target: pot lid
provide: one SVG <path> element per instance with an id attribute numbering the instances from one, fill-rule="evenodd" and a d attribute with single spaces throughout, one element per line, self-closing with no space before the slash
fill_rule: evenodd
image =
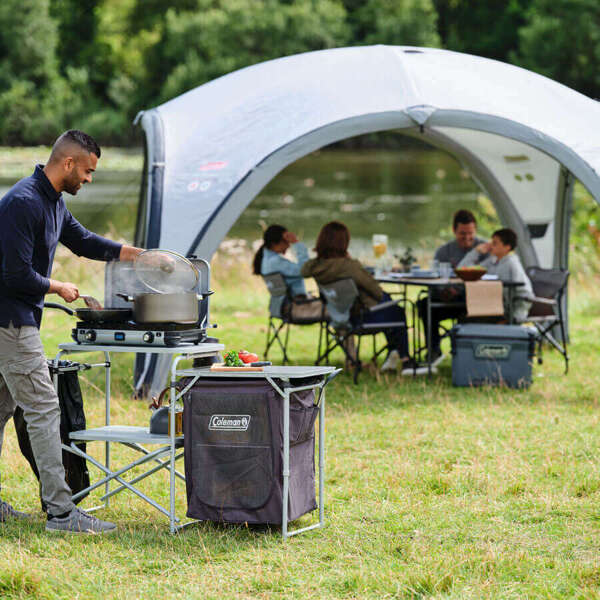
<path id="1" fill-rule="evenodd" d="M 137 276 L 144 284 L 155 292 L 164 293 L 183 293 L 197 290 L 199 274 L 197 269 L 187 258 L 173 251 L 156 249 L 141 252 L 134 260 L 134 268 Z"/>

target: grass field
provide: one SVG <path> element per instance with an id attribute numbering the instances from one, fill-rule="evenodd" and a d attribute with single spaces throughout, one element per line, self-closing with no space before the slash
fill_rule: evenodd
<path id="1" fill-rule="evenodd" d="M 2 460 L 3 498 L 36 514 L 31 524 L 6 523 L 0 538 L 0 598 L 600 598 L 600 475 L 598 467 L 598 368 L 600 305 L 596 281 L 574 281 L 571 303 L 573 369 L 564 377 L 560 357 L 549 351 L 529 391 L 451 388 L 449 360 L 431 381 L 364 372 L 357 387 L 345 373 L 332 383 L 327 402 L 326 528 L 282 543 L 278 530 L 202 524 L 171 538 L 166 519 L 139 499 L 121 494 L 101 516 L 117 522 L 120 531 L 110 538 L 54 538 L 44 533 L 35 481 L 18 449 L 12 425 L 8 427 Z M 214 262 L 213 318 L 219 324 L 218 335 L 229 348 L 263 349 L 267 298 L 260 282 L 248 275 L 247 266 L 235 253 L 221 253 Z M 146 423 L 150 415 L 144 404 L 131 400 L 130 357 L 116 357 L 113 423 L 134 424 Z M 102 265 L 74 259 L 60 252 L 54 270 L 101 296 Z M 83 373 L 82 382 L 89 422 L 100 425 L 103 415 L 101 370 Z M 62 313 L 46 312 L 42 335 L 49 355 L 67 338 L 72 321 Z M 300 364 L 314 361 L 316 329 L 295 330 L 291 357 Z M 165 475 L 153 477 L 141 488 L 167 503 L 167 480 Z M 115 462 L 127 459 L 127 451 L 118 451 Z M 184 512 L 184 487 L 177 504 Z M 306 525 L 315 518 L 309 515 L 299 522 Z"/>

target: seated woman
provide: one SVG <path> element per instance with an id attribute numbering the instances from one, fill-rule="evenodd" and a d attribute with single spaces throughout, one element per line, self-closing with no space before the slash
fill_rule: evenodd
<path id="1" fill-rule="evenodd" d="M 350 232 L 344 224 L 337 222 L 330 222 L 321 229 L 316 244 L 317 257 L 306 262 L 301 270 L 304 277 L 312 277 L 320 284 L 327 284 L 342 279 L 351 278 L 355 283 L 359 292 L 358 302 L 367 307 L 372 307 L 382 302 L 389 301 L 391 297 L 384 292 L 377 282 L 364 268 L 359 261 L 350 257 L 348 251 Z M 393 370 L 401 366 L 403 374 L 411 374 L 416 366 L 408 353 L 408 338 L 406 328 L 391 328 L 385 331 L 389 349 L 388 355 L 382 366 L 381 371 Z M 405 311 L 397 304 L 372 313 L 367 313 L 364 323 L 406 322 Z"/>
<path id="2" fill-rule="evenodd" d="M 291 292 L 292 297 L 298 296 L 306 298 L 306 291 L 304 281 L 301 274 L 301 267 L 309 259 L 307 247 L 299 241 L 295 234 L 280 225 L 270 225 L 263 233 L 263 243 L 256 253 L 253 262 L 253 272 L 257 275 L 268 275 L 278 272 L 282 274 Z M 297 262 L 287 259 L 284 255 L 290 246 L 293 248 Z"/>
<path id="3" fill-rule="evenodd" d="M 522 282 L 524 284 L 515 288 L 512 309 L 512 313 L 516 322 L 522 322 L 527 317 L 531 304 L 531 300 L 534 295 L 531 282 L 524 269 L 519 258 L 513 251 L 517 246 L 517 234 L 511 229 L 505 228 L 493 232 L 490 243 L 481 243 L 464 256 L 458 266 L 472 266 L 476 264 L 486 268 L 488 273 L 495 275 L 502 281 Z M 508 300 L 508 292 L 504 288 L 503 293 L 504 312 L 506 317 L 509 311 Z M 481 261 L 482 256 L 489 253 L 488 257 Z"/>
<path id="4" fill-rule="evenodd" d="M 286 302 L 282 308 L 282 312 L 293 321 L 310 321 L 321 318 L 323 314 L 323 306 L 320 299 L 307 296 L 304 280 L 301 274 L 301 267 L 309 259 L 307 247 L 299 241 L 295 234 L 280 225 L 270 225 L 263 233 L 263 243 L 256 253 L 253 260 L 253 274 L 258 275 L 267 275 L 275 273 L 281 273 L 289 289 L 292 303 Z M 295 254 L 297 263 L 288 259 L 284 255 L 291 246 Z"/>

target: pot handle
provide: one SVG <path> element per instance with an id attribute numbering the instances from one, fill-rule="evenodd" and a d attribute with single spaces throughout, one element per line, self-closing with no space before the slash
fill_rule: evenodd
<path id="1" fill-rule="evenodd" d="M 208 290 L 196 294 L 198 300 L 202 300 L 215 293 L 213 290 Z"/>
<path id="2" fill-rule="evenodd" d="M 170 391 L 170 386 L 166 386 L 160 393 L 158 397 L 159 398 L 154 397 L 152 398 L 152 402 L 148 407 L 155 410 L 161 407 L 163 402 L 164 397 L 166 393 Z"/>
<path id="3" fill-rule="evenodd" d="M 115 295 L 123 299 L 128 302 L 133 302 L 134 300 L 135 299 L 131 296 L 123 293 L 116 293 Z"/>
<path id="4" fill-rule="evenodd" d="M 51 302 L 44 302 L 44 307 L 47 308 L 51 308 L 58 309 L 62 310 L 71 316 L 75 314 L 74 310 L 70 308 L 60 304 Z"/>

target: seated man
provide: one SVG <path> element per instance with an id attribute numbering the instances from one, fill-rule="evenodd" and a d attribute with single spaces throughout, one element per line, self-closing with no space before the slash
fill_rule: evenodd
<path id="1" fill-rule="evenodd" d="M 465 256 L 458 266 L 463 267 L 478 264 L 486 268 L 488 273 L 496 275 L 502 281 L 522 282 L 523 285 L 516 287 L 514 293 L 512 311 L 514 319 L 518 322 L 525 320 L 531 305 L 531 300 L 534 295 L 531 282 L 524 269 L 519 258 L 513 251 L 517 245 L 517 235 L 512 229 L 504 228 L 494 232 L 490 242 L 479 244 Z M 509 314 L 508 297 L 508 291 L 505 287 L 503 291 L 503 297 L 505 316 Z"/>
<path id="2" fill-rule="evenodd" d="M 435 252 L 434 259 L 441 263 L 446 262 L 451 264 L 454 269 L 471 250 L 485 241 L 476 237 L 477 224 L 475 217 L 471 211 L 462 209 L 456 212 L 453 217 L 453 231 L 455 239 L 438 248 Z M 447 306 L 432 307 L 431 339 L 432 343 L 431 351 L 432 361 L 434 365 L 439 363 L 443 357 L 440 347 L 440 341 L 439 326 L 441 321 L 450 318 L 457 318 L 463 315 L 465 311 L 464 302 L 464 290 L 460 287 L 449 286 L 438 291 L 434 289 L 432 298 L 433 302 L 446 302 Z M 427 330 L 427 300 L 423 299 L 418 302 L 418 310 L 426 332 Z M 488 255 L 483 255 L 482 260 Z"/>

